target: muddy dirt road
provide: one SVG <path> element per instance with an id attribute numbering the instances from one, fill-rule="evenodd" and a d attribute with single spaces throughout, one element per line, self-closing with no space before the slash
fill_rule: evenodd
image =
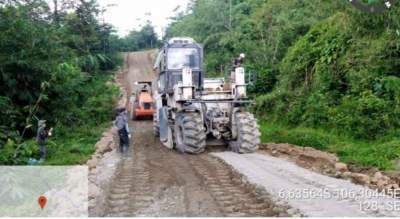
<path id="1" fill-rule="evenodd" d="M 156 51 L 151 51 L 132 53 L 128 53 L 125 58 L 123 70 L 125 74 L 125 85 L 127 89 L 129 95 L 131 92 L 132 84 L 137 81 L 151 81 L 155 79 L 155 76 L 153 70 L 153 64 L 156 53 Z"/>
<path id="2" fill-rule="evenodd" d="M 184 155 L 164 148 L 153 135 L 152 128 L 152 121 L 135 121 L 130 124 L 134 133 L 129 155 L 121 160 L 112 183 L 106 195 L 106 206 L 102 208 L 105 212 L 97 212 L 95 216 L 268 216 L 287 215 L 284 209 L 273 205 L 268 196 L 242 181 L 240 176 L 236 175 L 231 169 L 216 158 L 206 153 L 199 156 Z M 128 86 L 138 80 L 150 80 L 155 77 L 152 71 L 153 55 L 149 51 L 128 54 L 125 62 L 126 84 Z"/>
<path id="3" fill-rule="evenodd" d="M 101 206 L 99 212 L 95 212 L 90 216 L 387 216 L 400 215 L 400 202 L 387 197 L 368 198 L 366 193 L 354 198 L 345 196 L 361 190 L 363 187 L 354 185 L 350 181 L 340 180 L 309 171 L 285 160 L 272 157 L 265 153 L 257 153 L 246 155 L 241 155 L 228 152 L 221 152 L 221 148 L 208 148 L 206 152 L 200 155 L 188 155 L 169 150 L 160 144 L 158 140 L 153 136 L 152 121 L 135 121 L 130 124 L 134 133 L 129 154 L 119 162 L 113 181 L 105 194 L 105 206 Z M 125 81 L 128 90 L 135 81 L 142 80 L 150 80 L 155 77 L 152 71 L 154 52 L 139 52 L 128 54 L 124 65 Z M 341 189 L 345 189 L 345 194 L 334 195 Z M 377 210 L 375 204 L 379 205 Z"/>

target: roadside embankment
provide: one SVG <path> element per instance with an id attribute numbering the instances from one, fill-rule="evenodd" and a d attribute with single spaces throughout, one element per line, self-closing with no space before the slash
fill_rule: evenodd
<path id="1" fill-rule="evenodd" d="M 399 189 L 400 181 L 400 171 L 380 171 L 376 168 L 361 168 L 354 165 L 349 165 L 339 161 L 339 158 L 335 155 L 331 153 L 325 152 L 309 147 L 303 147 L 287 144 L 270 144 L 262 144 L 261 146 L 262 152 L 278 158 L 285 159 L 293 162 L 302 167 L 328 176 L 349 180 L 356 184 L 369 187 L 371 189 L 376 189 L 379 191 L 384 191 L 388 193 Z M 397 197 L 400 197 L 399 193 Z"/>
<path id="2" fill-rule="evenodd" d="M 89 161 L 86 163 L 89 168 L 89 215 L 93 214 L 90 212 L 99 212 L 104 204 L 104 197 L 102 194 L 106 192 L 107 186 L 112 178 L 120 160 L 120 156 L 118 152 L 118 140 L 116 127 L 112 126 L 102 133 L 101 139 L 97 142 L 95 146 L 96 150 Z M 117 74 L 116 74 L 112 83 L 119 87 L 121 92 L 118 100 L 117 107 L 125 107 L 127 103 L 127 92 L 123 84 L 124 74 L 125 74 L 124 70 L 119 70 Z M 125 67 L 122 69 L 126 69 Z"/>

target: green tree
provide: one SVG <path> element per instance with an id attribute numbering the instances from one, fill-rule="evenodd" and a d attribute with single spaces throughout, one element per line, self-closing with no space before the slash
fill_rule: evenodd
<path id="1" fill-rule="evenodd" d="M 154 28 L 150 22 L 151 21 L 147 21 L 146 23 L 139 31 L 135 30 L 130 31 L 128 35 L 124 38 L 122 39 L 124 43 L 124 50 L 127 51 L 136 51 L 144 49 L 157 48 L 160 44 L 160 42 Z"/>

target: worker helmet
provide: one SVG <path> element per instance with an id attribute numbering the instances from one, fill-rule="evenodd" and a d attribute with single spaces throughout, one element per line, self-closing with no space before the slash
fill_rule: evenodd
<path id="1" fill-rule="evenodd" d="M 39 120 L 38 123 L 38 127 L 41 127 L 46 124 L 46 120 Z"/>

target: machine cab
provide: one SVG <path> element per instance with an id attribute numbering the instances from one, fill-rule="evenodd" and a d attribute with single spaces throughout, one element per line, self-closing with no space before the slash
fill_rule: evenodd
<path id="1" fill-rule="evenodd" d="M 158 89 L 159 93 L 173 93 L 173 89 L 176 84 L 180 81 L 182 81 L 182 70 L 185 68 L 190 68 L 192 71 L 192 83 L 196 88 L 197 90 L 202 89 L 203 83 L 203 49 L 201 45 L 196 43 L 193 39 L 189 38 L 173 38 L 163 46 L 158 55 L 154 68 L 158 74 Z"/>

